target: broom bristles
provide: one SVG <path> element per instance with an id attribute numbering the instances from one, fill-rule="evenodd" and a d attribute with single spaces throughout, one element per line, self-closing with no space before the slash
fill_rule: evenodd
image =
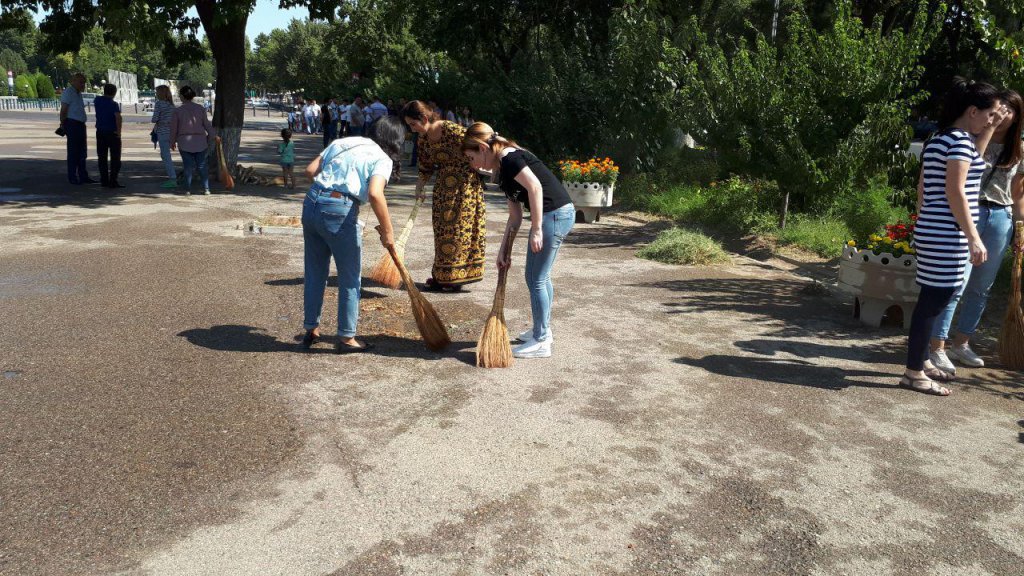
<path id="1" fill-rule="evenodd" d="M 426 345 L 431 351 L 440 351 L 447 347 L 451 342 L 443 321 L 428 300 L 419 292 L 393 246 L 388 249 L 405 285 L 409 296 L 412 310 L 417 326 Z"/>
<path id="2" fill-rule="evenodd" d="M 373 267 L 367 277 L 380 285 L 393 289 L 397 289 L 401 286 L 402 280 L 401 274 L 395 265 L 390 254 L 384 253 Z M 420 207 L 424 200 L 417 200 L 414 205 L 406 223 L 396 243 L 396 252 L 400 259 L 404 258 L 405 246 L 410 235 Z"/>
<path id="3" fill-rule="evenodd" d="M 476 362 L 478 367 L 489 368 L 506 368 L 512 366 L 513 358 L 503 311 L 507 278 L 507 268 L 500 270 L 491 311 L 485 323 L 484 328 L 477 343 L 476 354 Z M 507 230 L 504 244 L 506 257 L 511 251 L 512 240 Z"/>
<path id="4" fill-rule="evenodd" d="M 1014 370 L 1024 370 L 1024 312 L 1021 308 L 1021 275 L 1022 253 L 1024 249 L 1024 222 L 1018 221 L 1015 224 L 1014 249 L 1014 266 L 1012 271 L 1011 286 L 1008 308 L 999 339 L 999 353 L 1000 359 L 1005 366 Z"/>
<path id="5" fill-rule="evenodd" d="M 476 357 L 476 363 L 478 367 L 487 368 L 506 368 L 512 366 L 512 352 L 506 325 L 503 315 L 492 312 L 488 317 L 483 330 L 477 344 Z"/>

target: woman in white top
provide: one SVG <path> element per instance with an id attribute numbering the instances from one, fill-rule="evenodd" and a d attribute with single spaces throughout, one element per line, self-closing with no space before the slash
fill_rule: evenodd
<path id="1" fill-rule="evenodd" d="M 154 130 L 157 136 L 162 161 L 168 178 L 160 187 L 172 189 L 177 186 L 177 175 L 171 151 L 171 121 L 175 107 L 173 103 L 172 95 L 169 87 L 165 85 L 156 87 L 156 100 L 151 122 L 155 124 Z"/>
<path id="2" fill-rule="evenodd" d="M 914 233 L 914 244 L 917 254 L 917 282 L 921 288 L 912 318 L 909 336 L 906 369 L 899 383 L 903 387 L 928 394 L 947 396 L 951 391 L 937 383 L 952 381 L 952 376 L 934 366 L 928 357 L 929 341 L 936 319 L 964 282 L 964 270 L 968 263 L 976 265 L 986 262 L 988 254 L 975 225 L 978 217 L 978 193 L 985 166 L 982 156 L 995 129 L 1007 114 L 1005 105 L 1000 102 L 998 91 L 991 85 L 957 78 L 944 106 L 941 132 L 928 141 L 922 155 L 922 172 L 918 188 L 919 214 Z"/>

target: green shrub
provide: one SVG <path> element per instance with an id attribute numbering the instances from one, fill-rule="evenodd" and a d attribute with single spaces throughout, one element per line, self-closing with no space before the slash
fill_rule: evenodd
<path id="1" fill-rule="evenodd" d="M 833 206 L 831 212 L 832 218 L 844 221 L 852 234 L 852 238 L 864 238 L 876 232 L 886 224 L 894 223 L 901 218 L 906 219 L 908 215 L 908 211 L 902 208 L 894 207 L 891 202 L 897 194 L 883 175 L 871 179 L 866 190 L 858 190 L 845 193 L 840 196 Z"/>
<path id="2" fill-rule="evenodd" d="M 36 93 L 38 98 L 51 99 L 55 97 L 55 91 L 51 79 L 45 74 L 41 72 L 37 72 L 34 76 Z"/>
<path id="3" fill-rule="evenodd" d="M 780 243 L 799 247 L 823 257 L 830 258 L 837 257 L 841 254 L 843 246 L 851 237 L 851 231 L 841 220 L 830 218 L 816 218 L 803 215 L 795 215 L 785 229 L 778 230 L 777 236 Z"/>
<path id="4" fill-rule="evenodd" d="M 17 76 L 15 79 L 15 95 L 20 98 L 37 98 L 34 75 L 23 74 Z"/>
<path id="5" fill-rule="evenodd" d="M 727 263 L 731 261 L 729 256 L 717 241 L 701 233 L 680 228 L 671 228 L 660 233 L 654 242 L 639 251 L 637 256 L 669 264 L 702 265 Z"/>

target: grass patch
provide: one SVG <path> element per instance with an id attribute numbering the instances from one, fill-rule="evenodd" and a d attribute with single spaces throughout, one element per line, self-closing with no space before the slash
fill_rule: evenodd
<path id="1" fill-rule="evenodd" d="M 699 265 L 723 264 L 731 261 L 729 256 L 717 241 L 701 233 L 679 228 L 672 228 L 659 234 L 655 241 L 638 252 L 638 256 L 648 259 L 670 264 Z"/>
<path id="2" fill-rule="evenodd" d="M 832 219 L 804 217 L 797 216 L 789 223 L 785 229 L 778 230 L 775 234 L 780 243 L 795 246 L 809 251 L 826 258 L 832 258 L 840 256 L 845 242 L 853 237 L 846 224 L 841 221 Z"/>

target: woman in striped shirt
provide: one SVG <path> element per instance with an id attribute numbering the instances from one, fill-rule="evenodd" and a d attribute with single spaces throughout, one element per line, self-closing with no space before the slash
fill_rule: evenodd
<path id="1" fill-rule="evenodd" d="M 1006 106 L 999 100 L 999 92 L 991 85 L 957 78 L 945 102 L 941 124 L 943 130 L 927 142 L 922 155 L 923 166 L 918 188 L 919 210 L 914 239 L 918 263 L 917 282 L 920 286 L 920 294 L 911 320 L 906 369 L 899 386 L 930 394 L 948 396 L 950 391 L 936 382 L 949 382 L 953 376 L 934 366 L 928 358 L 929 340 L 937 317 L 948 304 L 963 282 L 966 263 L 981 264 L 987 260 L 987 252 L 975 226 L 978 215 L 978 194 L 985 163 L 982 156 L 995 129 L 1007 114 Z"/>
<path id="2" fill-rule="evenodd" d="M 156 88 L 156 100 L 151 122 L 155 124 L 154 130 L 157 136 L 161 157 L 167 177 L 166 181 L 160 186 L 163 188 L 177 188 L 177 175 L 171 152 L 171 120 L 175 109 L 170 88 L 164 84 Z"/>

